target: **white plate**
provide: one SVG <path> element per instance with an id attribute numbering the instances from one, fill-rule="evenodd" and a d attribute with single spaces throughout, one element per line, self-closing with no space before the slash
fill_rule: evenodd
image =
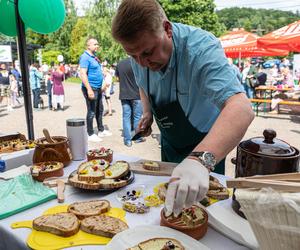
<path id="1" fill-rule="evenodd" d="M 194 239 L 187 235 L 173 229 L 166 227 L 151 225 L 145 226 L 139 226 L 134 228 L 128 229 L 120 233 L 113 237 L 109 244 L 105 248 L 106 250 L 127 249 L 136 245 L 141 242 L 152 238 L 163 237 L 169 238 L 173 238 L 181 242 L 181 243 L 185 248 L 187 250 L 208 250 L 209 248 L 198 241 Z"/>

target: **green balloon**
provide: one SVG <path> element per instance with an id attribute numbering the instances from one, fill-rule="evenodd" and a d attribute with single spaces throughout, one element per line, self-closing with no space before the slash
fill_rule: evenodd
<path id="1" fill-rule="evenodd" d="M 20 15 L 22 19 L 26 26 L 39 33 L 46 34 L 54 32 L 60 28 L 64 22 L 65 16 L 65 6 L 63 0 L 19 0 L 18 5 Z"/>
<path id="2" fill-rule="evenodd" d="M 16 21 L 15 10 L 13 1 L 9 0 L 0 0 L 0 14 L 1 18 L 0 25 L 0 33 L 2 33 L 7 36 L 16 36 L 17 34 Z"/>

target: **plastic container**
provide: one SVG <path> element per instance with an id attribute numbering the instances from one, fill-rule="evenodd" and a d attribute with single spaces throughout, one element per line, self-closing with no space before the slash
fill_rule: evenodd
<path id="1" fill-rule="evenodd" d="M 76 161 L 85 160 L 87 151 L 88 151 L 87 136 L 86 123 L 85 119 L 80 118 L 76 118 L 74 119 L 69 119 L 66 121 L 67 131 L 67 136 L 69 140 L 70 144 L 70 147 L 73 158 Z"/>

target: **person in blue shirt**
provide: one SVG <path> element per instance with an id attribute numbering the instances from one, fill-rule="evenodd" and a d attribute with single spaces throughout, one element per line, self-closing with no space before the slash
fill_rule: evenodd
<path id="1" fill-rule="evenodd" d="M 41 84 L 40 82 L 43 78 L 42 72 L 40 72 L 39 67 L 40 66 L 36 63 L 34 63 L 30 66 L 29 79 L 30 85 L 33 95 L 33 107 L 35 110 L 39 110 L 38 103 L 39 105 L 40 99 L 40 92 Z"/>
<path id="2" fill-rule="evenodd" d="M 132 65 L 143 104 L 143 117 L 138 127 L 145 137 L 150 135 L 154 116 L 161 133 L 162 161 L 171 161 L 179 163 L 172 173 L 167 192 L 165 206 L 168 215 L 172 213 L 178 215 L 184 207 L 189 207 L 204 197 L 208 190 L 209 178 L 209 172 L 214 170 L 219 173 L 224 173 L 224 158 L 240 141 L 254 117 L 250 102 L 247 98 L 234 70 L 229 64 L 219 41 L 212 34 L 201 29 L 178 23 L 171 23 L 159 3 L 154 0 L 122 0 L 112 23 L 112 34 L 115 40 L 121 44 L 126 52 L 133 58 Z"/>
<path id="3" fill-rule="evenodd" d="M 80 56 L 79 65 L 80 63 L 80 77 L 82 81 L 82 91 L 86 101 L 87 113 L 87 126 L 88 140 L 90 141 L 97 142 L 102 141 L 101 137 L 108 136 L 112 135 L 110 131 L 104 129 L 103 120 L 103 111 L 102 92 L 101 87 L 102 89 L 103 75 L 102 70 L 101 63 L 95 54 L 98 49 L 99 45 L 97 40 L 93 38 L 89 38 L 86 43 L 87 48 L 85 52 Z M 98 130 L 98 135 L 94 134 L 93 124 L 94 116 L 96 119 Z"/>

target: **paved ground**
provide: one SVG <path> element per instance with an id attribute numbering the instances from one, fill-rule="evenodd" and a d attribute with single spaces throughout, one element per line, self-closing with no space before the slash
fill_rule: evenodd
<path id="1" fill-rule="evenodd" d="M 116 93 L 112 96 L 113 116 L 104 116 L 104 123 L 114 135 L 107 137 L 100 143 L 90 143 L 89 148 L 100 146 L 112 148 L 116 152 L 133 156 L 137 156 L 151 160 L 160 160 L 160 150 L 158 140 L 159 131 L 156 125 L 153 128 L 153 132 L 152 136 L 147 138 L 147 142 L 135 144 L 130 148 L 124 146 L 122 135 L 122 122 L 121 105 L 118 99 L 118 86 L 116 86 Z M 84 118 L 86 114 L 86 108 L 79 84 L 69 83 L 65 85 L 66 98 L 65 103 L 66 107 L 65 111 L 58 111 L 56 112 L 45 109 L 41 111 L 34 111 L 33 116 L 35 138 L 43 137 L 42 129 L 47 128 L 52 135 L 66 135 L 66 120 L 70 118 Z M 277 133 L 277 137 L 286 141 L 295 147 L 300 148 L 300 110 L 294 110 L 288 113 L 276 115 L 260 112 L 260 116 L 255 118 L 244 137 L 246 139 L 256 136 L 261 136 L 264 129 L 269 128 L 275 129 Z M 3 104 L 0 104 L 0 133 L 6 133 L 18 131 L 27 135 L 27 128 L 26 124 L 25 111 L 23 105 L 11 112 L 7 112 Z M 226 159 L 226 174 L 230 176 L 234 176 L 234 166 L 229 160 L 236 155 L 235 148 Z M 43 96 L 45 104 L 47 103 L 47 96 Z M 237 119 L 242 119 L 242 117 L 237 117 Z"/>

